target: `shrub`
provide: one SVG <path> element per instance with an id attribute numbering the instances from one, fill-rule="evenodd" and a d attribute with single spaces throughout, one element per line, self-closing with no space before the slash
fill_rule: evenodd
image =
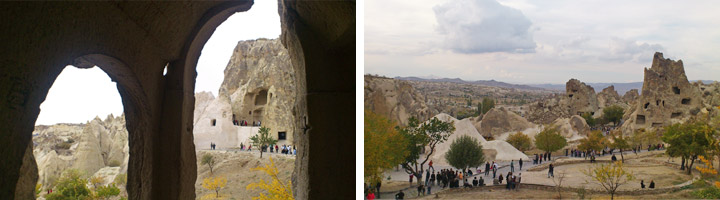
<path id="1" fill-rule="evenodd" d="M 127 174 L 120 174 L 115 177 L 114 182 L 116 185 L 120 185 L 122 186 L 126 185 L 127 181 Z"/>
<path id="2" fill-rule="evenodd" d="M 691 194 L 697 198 L 704 199 L 720 199 L 720 189 L 716 187 L 709 187 L 704 189 L 692 192 Z"/>
<path id="3" fill-rule="evenodd" d="M 450 147 L 449 151 L 446 151 L 445 158 L 450 165 L 458 169 L 462 169 L 464 170 L 470 167 L 476 167 L 480 165 L 484 162 L 484 156 L 483 152 L 482 147 L 479 141 L 469 136 L 465 135 L 460 137 L 453 141 Z"/>
<path id="4" fill-rule="evenodd" d="M 103 186 L 99 186 L 96 190 L 96 196 L 101 198 L 104 199 L 108 199 L 111 197 L 118 196 L 120 193 L 119 187 L 118 189 L 115 185 L 116 184 L 109 184 L 111 185 Z"/>

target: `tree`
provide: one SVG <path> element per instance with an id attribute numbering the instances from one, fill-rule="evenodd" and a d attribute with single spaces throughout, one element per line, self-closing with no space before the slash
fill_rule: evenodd
<path id="1" fill-rule="evenodd" d="M 113 184 L 112 184 L 105 186 L 101 186 L 97 187 L 96 192 L 96 197 L 98 197 L 104 199 L 108 199 L 112 197 L 117 196 L 120 194 L 120 189 Z"/>
<path id="2" fill-rule="evenodd" d="M 621 107 L 617 105 L 614 105 L 606 107 L 603 110 L 603 117 L 609 122 L 613 122 L 615 127 L 616 126 L 617 126 L 620 120 L 624 114 L 624 109 Z"/>
<path id="3" fill-rule="evenodd" d="M 611 145 L 613 148 L 618 149 L 620 150 L 622 162 L 624 163 L 624 159 L 623 150 L 631 148 L 630 147 L 630 146 L 625 136 L 624 138 L 620 132 L 616 132 L 616 133 L 613 137 L 613 141 Z"/>
<path id="4" fill-rule="evenodd" d="M 590 113 L 586 112 L 582 114 L 582 116 L 585 120 L 587 124 L 591 127 L 594 127 L 596 123 L 595 124 L 595 120 Z"/>
<path id="5" fill-rule="evenodd" d="M 268 184 L 268 183 L 261 179 L 259 183 L 251 183 L 246 186 L 246 190 L 253 190 L 259 188 L 265 190 L 265 193 L 260 193 L 258 197 L 254 197 L 251 199 L 255 200 L 286 199 L 293 199 L 292 186 L 290 179 L 285 185 L 278 177 L 279 172 L 276 166 L 274 165 L 274 161 L 270 157 L 270 165 L 266 165 L 262 167 L 253 168 L 252 170 L 259 170 L 264 172 L 272 178 L 272 182 Z"/>
<path id="6" fill-rule="evenodd" d="M 260 147 L 261 147 L 260 152 L 260 158 L 262 158 L 263 146 L 268 146 L 273 145 L 277 143 L 277 140 L 271 137 L 269 133 L 270 129 L 266 127 L 261 127 L 258 134 L 251 136 L 250 139 L 251 140 L 253 145 Z"/>
<path id="7" fill-rule="evenodd" d="M 506 140 L 507 142 L 517 149 L 523 152 L 528 150 L 532 147 L 532 142 L 530 137 L 521 132 L 517 132 L 508 136 Z"/>
<path id="8" fill-rule="evenodd" d="M 601 164 L 598 166 L 582 171 L 582 173 L 590 177 L 597 184 L 601 186 L 611 195 L 611 199 L 614 199 L 614 195 L 619 187 L 624 184 L 635 179 L 631 171 L 626 171 L 623 167 L 622 162 L 617 162 L 617 161 L 610 164 Z"/>
<path id="9" fill-rule="evenodd" d="M 206 155 L 203 155 L 201 162 L 202 165 L 208 165 L 208 166 L 210 170 L 211 176 L 213 173 L 213 168 L 216 162 L 215 161 L 213 156 L 209 154 L 204 154 Z"/>
<path id="10" fill-rule="evenodd" d="M 565 178 L 567 173 L 563 170 L 564 171 L 559 171 L 558 176 L 554 176 L 553 175 L 552 180 L 555 185 L 556 192 L 558 193 L 558 198 L 561 199 L 562 199 L 562 193 L 561 189 L 563 181 Z"/>
<path id="11" fill-rule="evenodd" d="M 585 151 L 590 150 L 600 151 L 606 147 L 608 143 L 607 139 L 606 139 L 600 131 L 592 131 L 588 136 L 587 138 L 584 138 L 580 140 L 580 144 L 578 145 L 578 149 L 581 150 Z"/>
<path id="12" fill-rule="evenodd" d="M 57 191 L 45 196 L 46 199 L 51 200 L 76 199 L 85 199 L 90 197 L 91 191 L 87 187 L 88 180 L 84 179 L 79 171 L 75 169 L 66 170 L 56 184 Z"/>
<path id="13" fill-rule="evenodd" d="M 674 124 L 665 128 L 665 132 L 661 138 L 664 142 L 669 144 L 666 153 L 671 156 L 679 156 L 687 161 L 683 164 L 687 167 L 684 167 L 689 171 L 686 173 L 690 174 L 695 160 L 700 156 L 707 156 L 707 151 L 711 149 L 711 145 L 713 144 L 716 133 L 715 129 L 711 127 L 706 123 L 699 121 L 694 121 L 681 124 Z"/>
<path id="14" fill-rule="evenodd" d="M 224 177 L 208 177 L 203 180 L 202 186 L 207 189 L 216 192 L 216 198 L 220 197 L 219 196 L 219 190 L 225 187 L 227 182 L 227 179 Z"/>
<path id="15" fill-rule="evenodd" d="M 535 136 L 535 145 L 537 148 L 546 152 L 553 152 L 559 150 L 563 148 L 567 145 L 567 140 L 563 136 L 559 134 L 557 128 L 554 126 L 547 127 Z"/>
<path id="16" fill-rule="evenodd" d="M 380 181 L 384 169 L 388 169 L 401 164 L 409 153 L 408 149 L 397 147 L 406 147 L 408 142 L 405 137 L 396 129 L 396 123 L 382 116 L 365 109 L 364 118 L 364 171 L 365 178 L 369 179 L 373 182 Z"/>
<path id="17" fill-rule="evenodd" d="M 465 172 L 467 168 L 480 166 L 484 161 L 484 156 L 481 144 L 476 139 L 466 135 L 464 135 L 454 140 L 450 147 L 449 151 L 445 153 L 445 158 L 450 165 L 458 169 L 463 169 Z"/>
<path id="18" fill-rule="evenodd" d="M 495 101 L 492 99 L 485 97 L 484 99 L 483 97 L 482 104 L 481 103 L 480 106 L 481 114 L 483 114 L 487 113 L 490 109 L 494 108 L 495 104 Z"/>
<path id="19" fill-rule="evenodd" d="M 403 169 L 409 174 L 412 174 L 418 177 L 418 185 L 422 180 L 420 174 L 424 170 L 424 166 L 434 152 L 437 144 L 447 141 L 448 137 L 452 134 L 455 129 L 453 122 L 444 122 L 435 117 L 422 124 L 415 118 L 411 116 L 407 126 L 399 130 L 406 138 L 408 142 L 406 148 L 409 152 L 402 164 Z M 429 152 L 425 153 L 424 157 L 421 162 L 418 162 L 425 147 L 429 148 Z"/>

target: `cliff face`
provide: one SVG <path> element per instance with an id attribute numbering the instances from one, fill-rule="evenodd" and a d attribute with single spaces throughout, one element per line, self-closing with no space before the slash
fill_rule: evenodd
<path id="1" fill-rule="evenodd" d="M 427 120 L 436 113 L 432 110 L 424 103 L 424 97 L 413 88 L 410 84 L 405 81 L 388 78 L 370 76 L 366 75 L 364 79 L 364 108 L 382 115 L 403 125 L 407 125 L 409 117 L 415 117 L 422 121 Z"/>
<path id="2" fill-rule="evenodd" d="M 301 117 L 303 113 L 297 113 L 294 107 L 298 88 L 295 84 L 295 72 L 291 64 L 287 51 L 278 39 L 258 39 L 238 42 L 233 54 L 224 71 L 224 79 L 217 98 L 208 93 L 196 93 L 196 103 L 194 129 L 196 149 L 208 148 L 210 143 L 216 143 L 218 148 L 233 147 L 249 143 L 249 137 L 257 132 L 257 128 L 251 128 L 253 122 L 259 122 L 264 127 L 270 128 L 270 135 L 278 139 L 280 144 L 292 144 L 297 122 Z M 248 127 L 241 127 L 233 123 L 234 120 L 240 121 L 247 121 Z M 279 135 L 284 135 L 284 139 Z"/>
<path id="3" fill-rule="evenodd" d="M 700 87 L 700 84 L 696 85 L 689 83 L 685 73 L 682 60 L 675 61 L 664 58 L 662 53 L 655 53 L 651 67 L 645 69 L 642 93 L 624 116 L 625 122 L 622 127 L 624 133 L 628 134 L 635 130 L 642 128 L 648 129 L 666 126 L 674 123 L 683 122 L 701 112 L 708 112 L 711 107 L 705 103 Z"/>

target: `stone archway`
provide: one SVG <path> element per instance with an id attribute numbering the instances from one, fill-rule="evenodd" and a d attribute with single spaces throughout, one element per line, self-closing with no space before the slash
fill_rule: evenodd
<path id="1" fill-rule="evenodd" d="M 2 2 L 0 16 L 0 42 L 6 46 L 0 52 L 0 161 L 0 197 L 22 199 L 16 193 L 23 158 L 29 144 L 39 108 L 55 79 L 67 64 L 77 63 L 80 67 L 92 63 L 102 67 L 118 85 L 127 117 L 131 148 L 128 172 L 128 199 L 195 199 L 194 186 L 197 170 L 192 133 L 194 96 L 195 68 L 200 51 L 216 27 L 233 13 L 248 10 L 254 2 L 248 1 L 208 2 L 203 1 L 181 2 Z M 299 147 L 293 179 L 293 189 L 296 199 L 348 199 L 354 197 L 354 183 L 355 161 L 355 86 L 355 1 L 310 1 L 278 0 L 282 28 L 281 40 L 288 50 L 296 73 L 298 90 L 296 104 L 292 111 L 303 118 L 298 120 L 294 137 Z M 34 187 L 20 190 L 31 192 Z M 166 65 L 168 74 L 162 76 Z"/>

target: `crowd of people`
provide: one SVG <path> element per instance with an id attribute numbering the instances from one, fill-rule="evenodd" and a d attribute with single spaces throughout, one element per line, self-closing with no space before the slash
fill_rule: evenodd
<path id="1" fill-rule="evenodd" d="M 262 145 L 260 149 L 264 152 L 268 152 L 268 149 L 270 153 L 278 153 L 290 155 L 296 155 L 297 151 L 295 146 L 289 145 L 284 145 L 280 146 L 276 144 L 274 145 Z M 240 149 L 244 151 L 252 151 L 252 145 L 245 146 L 242 142 L 240 145 Z"/>

